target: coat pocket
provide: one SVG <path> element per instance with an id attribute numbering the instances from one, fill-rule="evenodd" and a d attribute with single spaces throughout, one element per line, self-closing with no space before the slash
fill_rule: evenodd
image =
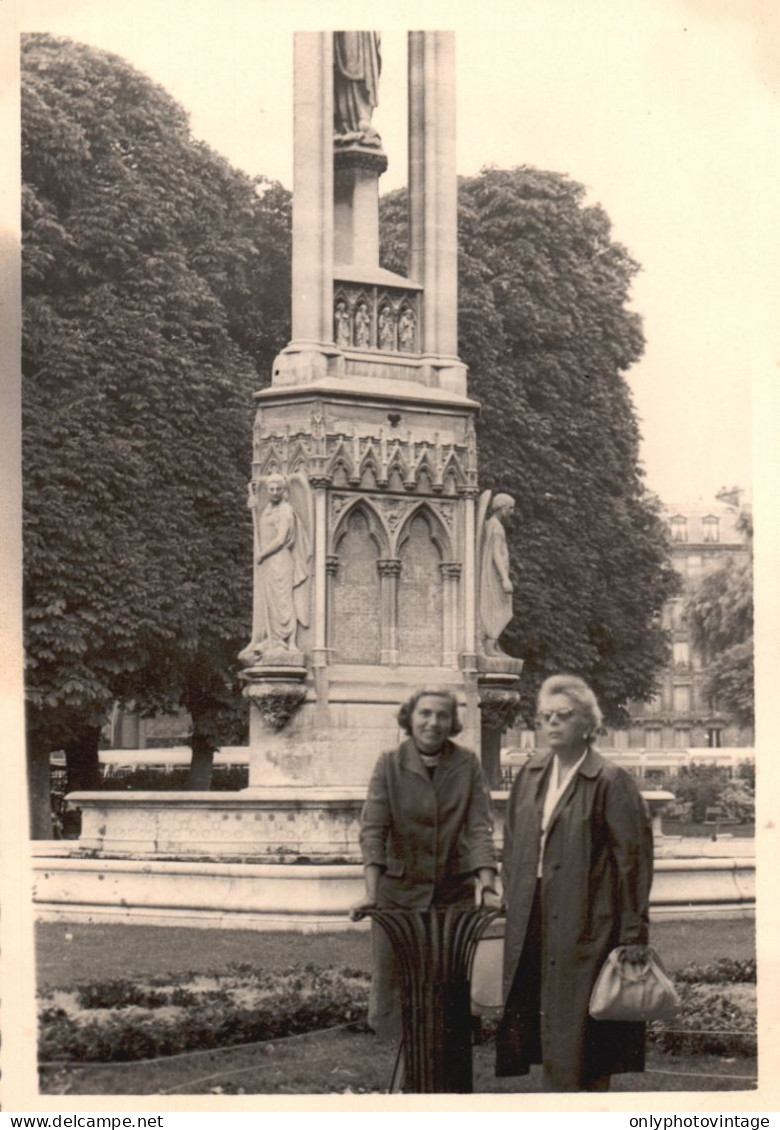
<path id="1" fill-rule="evenodd" d="M 389 878 L 399 878 L 403 877 L 405 870 L 405 865 L 403 861 L 395 860 L 392 859 L 387 862 L 384 874 Z"/>

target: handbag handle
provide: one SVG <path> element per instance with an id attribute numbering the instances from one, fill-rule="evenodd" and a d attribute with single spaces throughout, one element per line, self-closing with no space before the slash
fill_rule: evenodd
<path id="1" fill-rule="evenodd" d="M 641 962 L 627 961 L 624 956 L 627 947 L 619 947 L 611 952 L 610 957 L 618 968 L 621 978 L 627 981 L 638 982 L 646 979 L 651 972 L 654 964 L 666 975 L 666 971 L 660 958 L 652 947 L 646 946 L 647 957 Z"/>

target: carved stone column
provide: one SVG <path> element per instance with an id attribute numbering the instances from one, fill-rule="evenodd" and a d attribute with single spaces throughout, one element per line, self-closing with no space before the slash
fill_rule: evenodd
<path id="1" fill-rule="evenodd" d="M 524 662 L 508 656 L 486 658 L 481 655 L 478 660 L 480 673 L 478 677 L 479 695 L 479 705 L 481 717 L 481 761 L 491 789 L 499 789 L 501 784 L 500 751 L 503 732 L 513 725 L 518 715 L 520 705 L 519 678 Z"/>
<path id="2" fill-rule="evenodd" d="M 423 285 L 423 353 L 438 371 L 441 386 L 462 393 L 466 393 L 466 370 L 457 357 L 457 189 L 455 155 L 454 33 L 446 31 L 417 31 L 409 33 L 409 175 L 410 275 Z"/>
<path id="3" fill-rule="evenodd" d="M 380 576 L 380 600 L 381 606 L 380 629 L 380 663 L 395 666 L 398 662 L 397 627 L 397 602 L 398 580 L 401 570 L 401 560 L 396 558 L 378 559 L 377 565 Z"/>
<path id="4" fill-rule="evenodd" d="M 314 634 L 312 653 L 312 662 L 318 699 L 327 698 L 327 675 L 326 670 L 328 663 L 327 632 L 327 587 L 326 564 L 327 510 L 327 488 L 329 481 L 325 476 L 316 476 L 309 479 L 314 495 Z"/>
<path id="5" fill-rule="evenodd" d="M 463 663 L 464 669 L 474 669 L 476 664 L 476 565 L 475 542 L 475 505 L 477 490 L 470 487 L 465 493 L 463 505 L 464 511 L 464 604 Z"/>
<path id="6" fill-rule="evenodd" d="M 339 354 L 333 343 L 333 71 L 332 32 L 296 32 L 294 38 L 294 164 L 293 183 L 292 340 L 274 362 L 273 385 L 286 385 L 307 383 L 327 374 L 330 361 Z"/>
<path id="7" fill-rule="evenodd" d="M 327 647 L 330 651 L 333 646 L 333 628 L 331 620 L 331 616 L 334 603 L 334 590 L 335 580 L 338 573 L 339 563 L 339 556 L 334 554 L 328 554 L 325 558 L 326 596 L 327 620 L 326 619 L 327 631 Z"/>
<path id="8" fill-rule="evenodd" d="M 442 562 L 440 566 L 443 582 L 443 613 L 444 617 L 443 634 L 443 648 L 442 663 L 444 667 L 458 666 L 458 589 L 462 568 L 460 562 Z"/>

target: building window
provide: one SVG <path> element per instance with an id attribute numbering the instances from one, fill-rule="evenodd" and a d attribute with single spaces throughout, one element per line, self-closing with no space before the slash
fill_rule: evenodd
<path id="1" fill-rule="evenodd" d="M 613 731 L 613 748 L 618 749 L 627 749 L 629 745 L 629 734 L 627 730 L 623 729 Z"/>
<path id="2" fill-rule="evenodd" d="M 674 516 L 669 523 L 671 540 L 674 542 L 685 542 L 688 540 L 687 535 L 687 519 L 682 516 Z"/>
<path id="3" fill-rule="evenodd" d="M 702 556 L 698 554 L 696 555 L 689 555 L 686 559 L 686 573 L 689 578 L 696 579 L 701 575 L 702 569 Z"/>
<path id="4" fill-rule="evenodd" d="M 686 728 L 677 728 L 674 732 L 674 745 L 676 749 L 685 749 L 690 745 L 691 735 L 690 729 Z"/>
<path id="5" fill-rule="evenodd" d="M 721 730 L 717 727 L 708 728 L 707 735 L 708 748 L 721 748 Z"/>
<path id="6" fill-rule="evenodd" d="M 673 709 L 676 714 L 688 714 L 691 710 L 691 688 L 687 685 L 682 686 L 677 686 L 674 688 Z"/>
<path id="7" fill-rule="evenodd" d="M 690 648 L 687 640 L 673 642 L 673 661 L 675 665 L 681 665 L 687 667 L 690 663 Z"/>
<path id="8" fill-rule="evenodd" d="M 649 750 L 656 750 L 661 748 L 661 730 L 653 728 L 645 730 L 645 748 Z"/>
<path id="9" fill-rule="evenodd" d="M 702 520 L 703 536 L 704 543 L 715 543 L 719 542 L 719 519 L 714 516 L 707 516 Z"/>

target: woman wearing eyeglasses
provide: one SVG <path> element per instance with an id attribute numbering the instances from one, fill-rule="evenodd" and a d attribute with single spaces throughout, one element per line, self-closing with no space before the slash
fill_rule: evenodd
<path id="1" fill-rule="evenodd" d="M 496 1075 L 527 1075 L 531 1063 L 542 1063 L 546 1088 L 553 1091 L 606 1091 L 615 1073 L 644 1070 L 644 1024 L 592 1020 L 587 1013 L 591 990 L 609 952 L 617 945 L 633 946 L 628 956 L 640 960 L 648 941 L 649 895 L 652 873 L 652 834 L 648 814 L 633 777 L 596 752 L 592 744 L 603 719 L 594 693 L 581 678 L 562 674 L 546 679 L 538 695 L 538 717 L 548 748 L 532 757 L 516 777 L 507 806 L 502 876 L 507 907 L 504 964 L 504 1012 L 497 1036 Z"/>

